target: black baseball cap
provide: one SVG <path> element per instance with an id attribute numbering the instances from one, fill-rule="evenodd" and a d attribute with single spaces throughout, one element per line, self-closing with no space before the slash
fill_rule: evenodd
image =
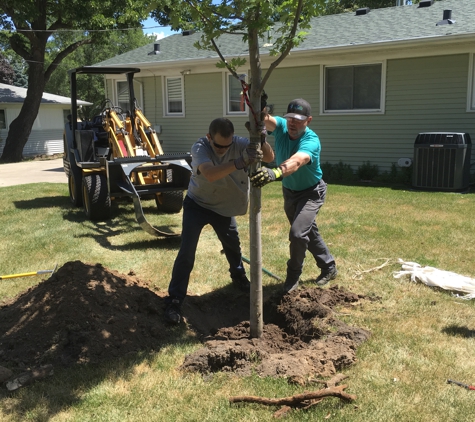
<path id="1" fill-rule="evenodd" d="M 311 114 L 311 107 L 309 103 L 303 99 L 295 99 L 288 104 L 287 113 L 283 116 L 286 118 L 294 118 L 298 120 L 306 120 Z"/>

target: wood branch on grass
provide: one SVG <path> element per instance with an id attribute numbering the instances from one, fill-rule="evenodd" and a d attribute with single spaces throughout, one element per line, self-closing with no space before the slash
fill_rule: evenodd
<path id="1" fill-rule="evenodd" d="M 302 405 L 302 403 L 317 399 L 321 399 L 327 397 L 336 397 L 343 400 L 352 401 L 356 399 L 356 396 L 347 393 L 343 391 L 349 386 L 346 385 L 339 386 L 323 389 L 313 392 L 307 392 L 287 397 L 274 399 L 254 396 L 234 396 L 229 399 L 231 403 L 247 402 L 248 403 L 257 403 L 270 406 L 284 406 L 297 407 Z"/>

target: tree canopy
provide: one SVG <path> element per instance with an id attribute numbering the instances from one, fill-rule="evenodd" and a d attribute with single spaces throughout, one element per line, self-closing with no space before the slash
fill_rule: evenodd
<path id="1" fill-rule="evenodd" d="M 0 53 L 0 83 L 8 84 L 12 85 L 14 80 L 15 73 L 13 68 L 5 57 Z"/>
<path id="2" fill-rule="evenodd" d="M 58 0 L 53 2 L 46 0 L 24 0 L 18 1 L 0 0 L 0 28 L 7 36 L 11 49 L 27 63 L 28 85 L 27 95 L 18 117 L 11 123 L 3 152 L 0 160 L 6 162 L 21 161 L 23 148 L 27 141 L 34 121 L 37 116 L 44 88 L 55 70 L 65 58 L 82 46 L 88 44 L 105 44 L 111 35 L 111 30 L 125 28 L 141 28 L 141 23 L 149 14 L 150 2 L 146 0 L 138 0 L 127 2 L 116 0 L 90 0 L 86 2 L 79 0 Z M 54 34 L 65 30 L 74 32 L 76 36 L 58 50 L 47 55 L 48 42 Z"/>
<path id="3" fill-rule="evenodd" d="M 97 43 L 85 45 L 71 54 L 62 61 L 50 78 L 45 87 L 45 91 L 51 93 L 64 96 L 70 96 L 70 87 L 68 74 L 68 70 L 82 66 L 88 66 L 142 46 L 150 43 L 153 41 L 151 37 L 143 33 L 142 29 L 136 29 L 134 30 L 120 30 L 112 31 L 107 42 L 108 43 Z M 104 80 L 102 75 L 85 74 L 81 78 L 77 80 L 77 94 L 78 98 L 92 103 L 96 106 L 104 100 L 105 96 Z M 56 53 L 72 43 L 74 38 L 78 36 L 74 33 L 67 32 L 63 32 L 52 37 L 48 43 L 47 48 L 46 60 L 51 62 Z M 89 111 L 85 106 L 85 114 L 88 115 L 95 106 L 91 106 Z"/>

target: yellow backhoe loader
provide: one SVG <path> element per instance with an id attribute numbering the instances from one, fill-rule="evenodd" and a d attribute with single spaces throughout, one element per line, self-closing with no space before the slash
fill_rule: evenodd
<path id="1" fill-rule="evenodd" d="M 111 201 L 123 197 L 132 197 L 137 221 L 144 230 L 155 236 L 174 236 L 178 234 L 162 231 L 152 226 L 145 217 L 140 199 L 155 197 L 158 211 L 168 213 L 177 213 L 182 209 L 184 192 L 187 188 L 191 173 L 191 153 L 175 154 L 164 154 L 156 132 L 137 104 L 134 94 L 133 78 L 141 70 L 137 68 L 91 67 L 87 66 L 69 70 L 71 89 L 71 119 L 65 126 L 64 137 L 64 153 L 63 166 L 68 179 L 70 200 L 74 206 L 83 206 L 87 217 L 92 220 L 108 220 L 111 214 Z M 99 114 L 89 121 L 78 121 L 76 83 L 80 74 L 115 74 L 126 75 L 129 95 L 128 109 L 124 110 L 107 99 L 102 105 Z"/>

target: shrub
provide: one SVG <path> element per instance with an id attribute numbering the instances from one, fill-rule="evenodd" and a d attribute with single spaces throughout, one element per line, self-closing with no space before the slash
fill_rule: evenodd
<path id="1" fill-rule="evenodd" d="M 340 161 L 338 164 L 331 164 L 326 162 L 321 165 L 324 180 L 328 183 L 347 182 L 352 182 L 356 180 L 356 178 L 351 166 Z"/>
<path id="2" fill-rule="evenodd" d="M 358 167 L 357 174 L 358 178 L 361 180 L 374 180 L 379 174 L 379 169 L 377 165 L 376 164 L 372 165 L 368 160 L 367 162 Z"/>

